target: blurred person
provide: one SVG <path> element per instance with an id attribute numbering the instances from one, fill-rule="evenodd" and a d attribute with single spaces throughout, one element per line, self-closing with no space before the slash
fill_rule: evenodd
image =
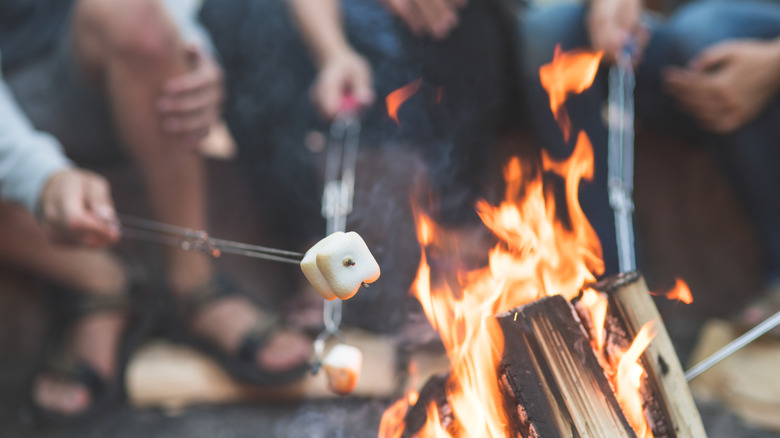
<path id="1" fill-rule="evenodd" d="M 539 84 L 538 67 L 551 61 L 556 45 L 560 43 L 563 50 L 589 48 L 604 51 L 604 60 L 591 90 L 572 97 L 567 105 L 574 129 L 585 129 L 594 144 L 596 174 L 593 184 L 583 184 L 580 199 L 602 242 L 608 274 L 617 272 L 614 221 L 607 193 L 607 125 L 602 116 L 607 94 L 607 70 L 619 51 L 630 44 L 635 45 L 636 95 L 635 106 L 637 120 L 698 141 L 707 147 L 735 186 L 758 233 L 765 263 L 766 285 L 777 284 L 780 274 L 780 200 L 776 195 L 780 182 L 777 165 L 780 161 L 780 150 L 775 143 L 780 125 L 778 94 L 780 87 L 780 5 L 771 2 L 702 0 L 692 2 L 678 10 L 665 23 L 642 10 L 641 0 L 592 0 L 586 4 L 562 4 L 535 8 L 527 15 L 523 28 L 526 63 L 522 80 L 529 91 L 527 102 L 529 108 L 547 107 L 548 97 Z M 555 156 L 568 156 L 574 145 L 565 143 L 550 111 L 531 111 L 536 135 L 543 146 Z M 767 307 L 763 313 L 780 309 L 780 298 L 775 298 L 776 305 Z"/>
<path id="2" fill-rule="evenodd" d="M 127 155 L 140 169 L 156 220 L 194 229 L 206 229 L 206 219 L 204 163 L 196 147 L 219 117 L 222 94 L 221 71 L 210 52 L 207 37 L 182 10 L 184 2 L 96 0 L 54 0 L 14 1 L 0 4 L 0 48 L 6 82 L 18 105 L 10 104 L 4 108 L 29 134 L 20 141 L 37 136 L 62 145 L 70 158 L 79 163 L 93 164 Z M 81 418 L 118 398 L 125 341 L 132 331 L 125 295 L 133 285 L 125 267 L 107 253 L 51 247 L 24 214 L 8 206 L 9 214 L 0 215 L 14 227 L 3 227 L 6 252 L 3 259 L 61 283 L 87 297 L 61 348 L 65 360 L 52 360 L 49 367 L 37 376 L 32 400 L 41 410 L 58 418 Z M 305 372 L 311 343 L 300 334 L 278 328 L 274 317 L 263 312 L 213 269 L 207 255 L 171 249 L 166 251 L 166 281 L 179 307 L 171 323 L 171 331 L 180 339 L 206 348 L 230 371 L 243 380 L 271 385 L 299 377 Z M 44 194 L 73 191 L 81 179 L 55 174 Z M 43 203 L 41 212 L 44 218 L 74 209 L 72 196 L 69 204 Z M 92 186 L 95 193 L 107 192 L 107 187 Z"/>
<path id="3" fill-rule="evenodd" d="M 370 159 L 387 160 L 369 180 L 358 181 L 357 190 L 371 190 L 373 200 L 383 200 L 381 209 L 367 201 L 361 202 L 350 217 L 349 227 L 365 234 L 378 253 L 378 260 L 386 271 L 377 293 L 359 295 L 345 304 L 345 322 L 380 331 L 394 331 L 408 315 L 403 303 L 414 272 L 409 264 L 411 251 L 416 251 L 413 234 L 403 234 L 412 222 L 406 191 L 390 180 L 409 180 L 418 177 L 409 162 L 421 167 L 438 203 L 434 217 L 450 229 L 472 234 L 479 222 L 474 206 L 486 179 L 485 172 L 499 128 L 510 122 L 515 93 L 511 83 L 515 11 L 522 9 L 522 2 L 497 0 L 447 1 L 437 0 L 404 0 L 381 2 L 358 0 L 288 0 L 290 10 L 314 69 L 295 84 L 308 90 L 308 95 L 285 97 L 299 105 L 294 117 L 299 118 L 304 104 L 313 115 L 304 128 L 283 122 L 272 130 L 323 129 L 344 109 L 350 98 L 358 105 L 361 122 L 361 168 L 371 168 Z M 418 89 L 401 107 L 396 121 L 389 117 L 384 97 L 410 83 L 418 83 Z M 311 239 L 322 234 L 323 222 L 310 221 L 304 234 Z M 307 199 L 312 207 L 305 217 L 320 217 L 316 188 Z M 311 151 L 299 147 L 299 153 L 290 159 L 317 163 Z M 275 86 L 290 80 L 267 80 L 270 95 L 283 95 Z M 275 153 L 291 156 L 295 144 Z M 373 309 L 383 309 L 381 318 L 366 318 L 377 313 Z M 393 230 L 379 228 L 377 224 L 388 224 Z M 400 196 L 389 190 L 404 190 Z"/>
<path id="4" fill-rule="evenodd" d="M 695 133 L 709 149 L 732 182 L 756 230 L 764 266 L 764 289 L 760 297 L 749 303 L 736 317 L 737 321 L 751 327 L 780 310 L 780 198 L 777 194 L 780 189 L 780 151 L 777 140 L 780 136 L 780 6 L 777 2 L 756 0 L 738 1 L 699 1 L 682 6 L 671 18 L 668 26 L 672 42 L 671 65 L 662 71 L 663 86 L 681 112 L 689 117 L 688 127 L 696 126 Z"/>

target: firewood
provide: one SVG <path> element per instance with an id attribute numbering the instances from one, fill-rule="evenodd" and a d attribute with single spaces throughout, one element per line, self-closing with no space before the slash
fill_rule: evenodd
<path id="1" fill-rule="evenodd" d="M 647 387 L 642 389 L 651 393 L 645 397 L 652 418 L 664 418 L 663 422 L 650 425 L 656 437 L 706 437 L 706 432 L 684 376 L 683 370 L 656 306 L 648 291 L 645 281 L 638 273 L 629 273 L 613 277 L 596 284 L 594 288 L 609 295 L 608 318 L 608 326 L 607 331 L 612 337 L 625 336 L 624 342 L 630 342 L 645 323 L 655 321 L 657 333 L 642 356 L 642 362 L 645 369 Z M 618 342 L 616 339 L 607 342 Z"/>
<path id="2" fill-rule="evenodd" d="M 307 375 L 301 382 L 282 387 L 261 388 L 244 385 L 234 380 L 215 362 L 208 357 L 190 348 L 161 341 L 152 341 L 134 354 L 126 374 L 126 384 L 129 402 L 134 406 L 143 408 L 158 407 L 174 411 L 192 405 L 207 403 L 232 403 L 246 401 L 321 399 L 336 397 L 328 388 L 326 376 L 322 371 L 315 376 Z M 363 373 L 352 395 L 360 397 L 389 397 L 396 391 L 400 376 L 396 367 L 396 350 L 392 339 L 354 329 L 345 329 L 345 334 L 350 344 L 359 348 L 364 354 Z M 334 338 L 327 348 L 336 343 Z"/>
<path id="3" fill-rule="evenodd" d="M 550 296 L 498 315 L 499 322 L 504 334 L 504 352 L 500 371 L 503 389 L 514 432 L 522 436 L 552 437 L 575 436 L 614 437 L 635 437 L 634 433 L 624 416 L 604 373 L 590 345 L 590 340 L 572 305 L 561 296 Z"/>

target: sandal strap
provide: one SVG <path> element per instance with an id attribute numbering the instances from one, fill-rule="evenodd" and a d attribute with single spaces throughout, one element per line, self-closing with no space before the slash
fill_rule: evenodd
<path id="1" fill-rule="evenodd" d="M 104 380 L 92 366 L 86 362 L 79 360 L 75 360 L 61 357 L 51 360 L 47 366 L 46 372 L 57 378 L 71 382 L 75 382 L 84 385 L 87 389 L 94 400 L 104 390 L 105 386 Z"/>
<path id="2" fill-rule="evenodd" d="M 254 363 L 257 352 L 263 348 L 267 343 L 271 335 L 278 329 L 281 318 L 279 316 L 260 311 L 256 322 L 250 330 L 243 336 L 236 356 L 243 361 L 250 363 Z"/>
<path id="3" fill-rule="evenodd" d="M 234 295 L 239 293 L 238 289 L 233 281 L 224 274 L 216 274 L 208 283 L 191 290 L 178 299 L 178 310 L 180 317 L 185 321 L 191 320 L 193 316 L 198 314 L 201 310 L 209 304 L 217 300 Z"/>
<path id="4" fill-rule="evenodd" d="M 86 296 L 79 299 L 76 305 L 75 312 L 77 316 L 81 317 L 95 313 L 103 312 L 120 311 L 128 310 L 131 306 L 131 299 L 125 294 L 119 295 Z"/>

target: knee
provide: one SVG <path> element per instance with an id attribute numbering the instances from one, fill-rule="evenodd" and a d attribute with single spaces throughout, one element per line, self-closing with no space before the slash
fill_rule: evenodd
<path id="1" fill-rule="evenodd" d="M 81 0 L 76 10 L 76 21 L 77 31 L 80 29 L 90 34 L 106 52 L 108 56 L 116 56 L 143 62 L 160 62 L 170 59 L 180 42 L 178 33 L 161 0 Z"/>
<path id="2" fill-rule="evenodd" d="M 681 64 L 685 64 L 695 57 L 704 49 L 716 43 L 730 38 L 732 33 L 728 25 L 731 21 L 727 3 L 716 1 L 696 1 L 681 8 L 671 19 L 669 23 L 669 32 L 674 55 L 674 61 Z"/>

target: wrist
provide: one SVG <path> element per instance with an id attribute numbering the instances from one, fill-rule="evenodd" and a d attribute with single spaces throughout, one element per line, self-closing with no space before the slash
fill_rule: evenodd
<path id="1" fill-rule="evenodd" d="M 316 61 L 318 69 L 322 69 L 326 65 L 336 60 L 354 56 L 355 52 L 345 40 L 344 42 L 333 43 L 323 47 L 318 52 L 318 56 L 316 56 Z"/>

